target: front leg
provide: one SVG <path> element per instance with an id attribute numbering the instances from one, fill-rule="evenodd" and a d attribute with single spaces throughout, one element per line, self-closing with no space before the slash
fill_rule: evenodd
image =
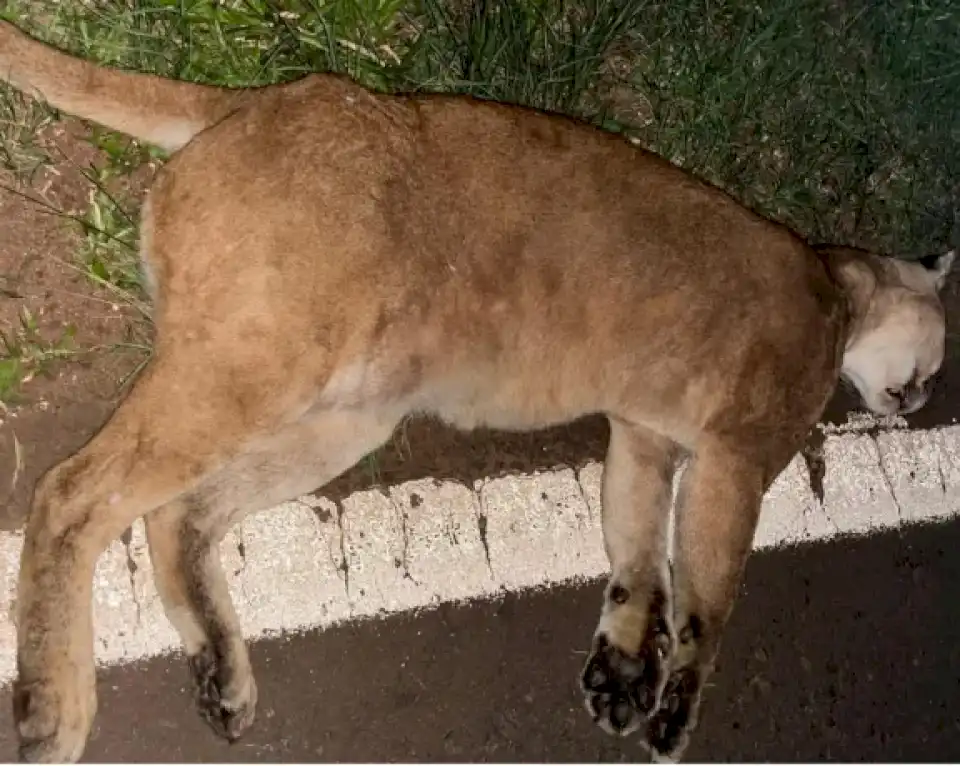
<path id="1" fill-rule="evenodd" d="M 751 547 L 765 489 L 771 475 L 775 477 L 780 465 L 773 466 L 771 455 L 783 451 L 775 449 L 763 454 L 750 439 L 743 439 L 752 446 L 746 450 L 718 440 L 703 438 L 683 479 L 677 505 L 677 528 L 673 577 L 673 620 L 677 628 L 677 647 L 670 664 L 670 673 L 657 710 L 647 725 L 647 741 L 655 752 L 672 760 L 681 756 L 696 725 L 703 686 L 713 669 L 722 634 L 733 607 Z"/>
<path id="2" fill-rule="evenodd" d="M 645 725 L 649 716 L 658 709 L 675 640 L 671 617 L 671 597 L 667 551 L 672 476 L 676 467 L 677 449 L 673 443 L 649 431 L 611 418 L 611 436 L 605 466 L 603 488 L 603 535 L 612 570 L 592 648 L 580 680 L 587 708 L 596 723 L 611 734 L 626 735 Z"/>

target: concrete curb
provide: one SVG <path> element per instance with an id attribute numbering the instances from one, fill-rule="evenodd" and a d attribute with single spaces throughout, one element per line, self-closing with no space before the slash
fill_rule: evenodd
<path id="1" fill-rule="evenodd" d="M 307 496 L 247 519 L 227 536 L 222 547 L 223 560 L 246 635 L 252 638 L 327 626 L 342 621 L 604 575 L 607 570 L 600 525 L 601 464 L 593 463 L 577 471 L 569 469 L 485 480 L 471 487 L 449 481 L 419 480 L 380 490 L 359 491 L 336 505 L 320 495 Z M 915 432 L 865 420 L 842 428 L 825 428 L 820 481 L 812 481 L 806 458 L 797 456 L 767 494 L 754 548 L 788 545 L 846 534 L 865 534 L 913 522 L 953 517 L 960 511 L 960 425 Z M 96 646 L 99 663 L 125 663 L 179 648 L 179 640 L 165 618 L 153 582 L 142 522 L 137 523 L 125 541 L 116 541 L 98 563 L 95 593 Z M 10 681 L 15 671 L 15 630 L 9 618 L 23 536 L 17 532 L 0 535 L 0 684 Z"/>

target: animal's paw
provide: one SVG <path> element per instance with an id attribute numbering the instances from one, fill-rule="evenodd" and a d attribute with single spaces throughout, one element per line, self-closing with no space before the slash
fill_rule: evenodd
<path id="1" fill-rule="evenodd" d="M 696 724 L 701 690 L 700 674 L 694 668 L 683 668 L 671 674 L 662 693 L 658 709 L 648 722 L 647 731 L 647 741 L 653 751 L 659 755 L 675 761 L 681 756 L 688 743 L 690 733 Z"/>
<path id="2" fill-rule="evenodd" d="M 238 672 L 230 668 L 211 647 L 207 646 L 197 654 L 189 657 L 189 666 L 194 679 L 197 709 L 201 716 L 217 735 L 231 742 L 236 741 L 254 722 L 257 698 L 257 688 L 252 672 L 248 669 Z"/>
<path id="3" fill-rule="evenodd" d="M 636 656 L 629 654 L 614 646 L 603 632 L 595 637 L 592 651 L 581 676 L 581 685 L 588 711 L 596 723 L 607 732 L 614 735 L 625 736 L 640 728 L 658 708 L 662 688 L 665 682 L 670 649 L 669 634 L 652 627 Z"/>
<path id="4" fill-rule="evenodd" d="M 60 688 L 54 688 L 51 682 L 39 682 L 27 684 L 16 683 L 13 692 L 13 715 L 19 741 L 18 760 L 22 762 L 41 763 L 76 763 L 82 756 L 96 711 L 96 700 L 92 682 L 86 691 L 80 677 L 74 677 Z"/>

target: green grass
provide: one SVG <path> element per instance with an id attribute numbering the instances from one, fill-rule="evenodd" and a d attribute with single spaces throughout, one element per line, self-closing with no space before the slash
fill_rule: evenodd
<path id="1" fill-rule="evenodd" d="M 70 325 L 63 330 L 58 338 L 52 340 L 44 337 L 39 330 L 35 318 L 27 309 L 23 307 L 19 316 L 19 325 L 11 331 L 7 332 L 0 331 L 0 403 L 11 403 L 17 400 L 22 386 L 35 376 L 46 374 L 54 361 L 74 355 L 73 345 L 74 327 Z"/>
<path id="2" fill-rule="evenodd" d="M 149 310 L 144 301 L 143 275 L 137 248 L 138 223 L 137 216 L 137 201 L 122 191 L 118 191 L 116 182 L 133 173 L 154 154 L 131 139 L 94 127 L 89 141 L 100 150 L 103 161 L 81 169 L 90 189 L 89 204 L 85 213 L 78 221 L 83 232 L 77 259 L 90 279 L 111 291 L 138 310 L 143 317 L 149 317 Z"/>
<path id="3" fill-rule="evenodd" d="M 2 88 L 0 92 L 0 165 L 10 170 L 16 178 L 27 184 L 31 182 L 39 169 L 50 162 L 48 155 L 36 141 L 39 131 L 52 120 L 52 112 L 42 104 L 27 98 L 9 88 Z"/>
<path id="4" fill-rule="evenodd" d="M 809 239 L 866 246 L 882 252 L 914 256 L 945 249 L 957 236 L 960 205 L 960 7 L 956 0 L 739 0 L 237 0 L 5 0 L 3 14 L 40 37 L 104 63 L 200 82 L 242 86 L 289 80 L 311 71 L 343 71 L 376 90 L 456 92 L 565 112 L 617 130 L 727 190 L 759 212 L 786 223 Z M 119 239 L 130 245 L 132 209 L 110 212 L 112 200 L 104 198 L 94 225 L 108 231 L 84 256 L 92 274 L 130 290 L 137 286 L 127 247 L 110 248 Z M 29 115 L 1 141 L 0 146 L 29 146 Z M 15 164 L 30 166 L 30 150 L 13 150 Z"/>
<path id="5" fill-rule="evenodd" d="M 959 232 L 956 227 L 960 208 L 960 6 L 953 0 L 902 2 L 771 0 L 757 4 L 688 1 L 652 7 L 635 33 L 634 48 L 642 56 L 630 75 L 631 84 L 649 103 L 649 121 L 638 133 L 644 143 L 725 188 L 757 210 L 785 222 L 813 240 L 863 245 L 889 253 L 916 254 L 943 249 Z"/>

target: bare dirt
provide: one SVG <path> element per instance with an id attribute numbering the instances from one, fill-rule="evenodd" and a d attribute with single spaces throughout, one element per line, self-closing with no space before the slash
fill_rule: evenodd
<path id="1" fill-rule="evenodd" d="M 42 140 L 56 160 L 36 175 L 30 187 L 20 187 L 11 173 L 0 173 L 0 302 L 0 329 L 10 337 L 16 336 L 24 309 L 35 318 L 39 335 L 47 342 L 57 342 L 71 326 L 76 328 L 69 359 L 57 360 L 25 381 L 15 401 L 6 403 L 0 413 L 0 529 L 10 529 L 20 524 L 36 479 L 49 467 L 78 449 L 102 424 L 116 405 L 121 383 L 143 359 L 143 355 L 105 348 L 143 334 L 134 325 L 141 322 L 113 293 L 97 286 L 77 268 L 75 257 L 82 228 L 50 208 L 68 212 L 84 211 L 92 187 L 79 169 L 99 159 L 96 150 L 83 137 L 85 128 L 69 119 L 45 130 Z"/>

